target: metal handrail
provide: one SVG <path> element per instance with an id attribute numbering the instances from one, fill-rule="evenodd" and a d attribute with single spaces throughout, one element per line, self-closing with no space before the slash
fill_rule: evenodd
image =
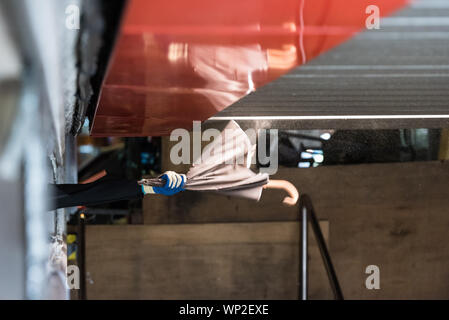
<path id="1" fill-rule="evenodd" d="M 300 270 L 299 296 L 301 300 L 307 300 L 308 296 L 308 225 L 309 219 L 323 260 L 334 296 L 334 300 L 344 300 L 343 296 L 335 270 L 329 253 L 317 218 L 310 197 L 305 194 L 300 196 L 299 207 L 299 211 L 301 218 L 300 235 L 301 251 L 300 260 L 301 258 Z"/>

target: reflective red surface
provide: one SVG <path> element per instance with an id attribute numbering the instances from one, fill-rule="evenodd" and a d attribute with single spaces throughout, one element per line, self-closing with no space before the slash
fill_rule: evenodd
<path id="1" fill-rule="evenodd" d="M 151 136 L 168 135 L 174 128 L 191 128 L 193 120 L 205 120 L 254 90 L 348 39 L 364 28 L 367 16 L 365 12 L 367 5 L 378 5 L 382 16 L 389 14 L 406 4 L 406 0 L 202 0 L 130 0 L 114 55 L 103 86 L 91 133 L 95 136 Z"/>

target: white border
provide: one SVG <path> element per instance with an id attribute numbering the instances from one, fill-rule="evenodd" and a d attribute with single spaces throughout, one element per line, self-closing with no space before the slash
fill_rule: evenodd
<path id="1" fill-rule="evenodd" d="M 220 120 L 353 120 L 390 119 L 449 119 L 449 114 L 442 114 L 438 115 L 433 115 L 337 115 L 315 116 L 222 116 L 212 117 L 208 119 L 213 121 Z"/>

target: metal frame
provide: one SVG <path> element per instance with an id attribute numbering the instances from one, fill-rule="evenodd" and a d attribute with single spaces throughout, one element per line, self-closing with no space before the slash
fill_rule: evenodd
<path id="1" fill-rule="evenodd" d="M 299 211 L 301 219 L 299 239 L 301 245 L 300 260 L 300 268 L 299 297 L 302 300 L 308 300 L 308 223 L 309 220 L 324 263 L 335 300 L 344 300 L 343 296 L 335 270 L 333 266 L 331 258 L 324 239 L 323 235 L 310 198 L 308 195 L 305 194 L 300 197 L 299 206 Z"/>
<path id="2" fill-rule="evenodd" d="M 84 210 L 79 210 L 77 214 L 78 225 L 77 232 L 77 262 L 80 272 L 80 289 L 78 299 L 81 300 L 87 300 L 86 291 L 86 265 L 85 260 L 86 262 L 85 254 L 86 250 L 85 223 L 85 216 Z"/>

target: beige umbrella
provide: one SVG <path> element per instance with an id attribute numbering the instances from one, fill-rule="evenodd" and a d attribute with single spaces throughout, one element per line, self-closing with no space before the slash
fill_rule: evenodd
<path id="1" fill-rule="evenodd" d="M 292 206 L 296 204 L 299 196 L 297 189 L 290 182 L 283 180 L 270 180 L 268 174 L 264 173 L 255 173 L 250 168 L 252 159 L 256 149 L 256 145 L 252 144 L 249 138 L 236 122 L 230 121 L 222 132 L 203 150 L 200 161 L 192 166 L 186 174 L 187 178 L 184 189 L 194 191 L 205 191 L 216 192 L 225 195 L 240 197 L 255 200 L 259 200 L 263 189 L 284 189 L 290 196 L 283 199 L 283 203 Z M 165 181 L 161 178 L 140 179 L 139 184 L 144 185 L 161 187 L 165 185 Z"/>

